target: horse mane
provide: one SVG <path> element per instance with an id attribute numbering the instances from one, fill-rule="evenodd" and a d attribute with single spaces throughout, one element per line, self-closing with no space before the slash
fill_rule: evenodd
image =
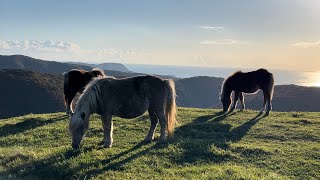
<path id="1" fill-rule="evenodd" d="M 110 76 L 106 76 L 104 77 L 97 77 L 95 78 L 86 85 L 84 90 L 82 94 L 80 96 L 75 108 L 75 111 L 77 111 L 83 108 L 89 108 L 90 111 L 94 111 L 98 109 L 96 108 L 99 106 L 103 106 L 103 103 L 101 97 L 101 91 L 99 83 L 100 80 L 107 79 L 115 79 L 114 77 Z"/>
<path id="2" fill-rule="evenodd" d="M 98 81 L 104 78 L 95 78 L 87 84 L 83 92 L 80 96 L 78 102 L 77 102 L 75 110 L 80 110 L 80 108 L 90 108 L 91 111 L 95 109 L 96 109 L 97 105 L 103 101 L 99 102 L 96 102 L 100 100 L 101 91 Z M 90 107 L 87 107 L 88 106 Z"/>
<path id="3" fill-rule="evenodd" d="M 223 81 L 221 89 L 221 97 L 225 96 L 224 95 L 224 91 L 225 93 L 229 80 L 231 79 L 235 76 L 243 72 L 240 70 L 236 71 L 234 73 L 230 75 Z"/>
<path id="4" fill-rule="evenodd" d="M 102 78 L 94 78 L 85 88 L 85 89 L 82 95 L 80 96 L 75 108 L 75 111 L 74 115 L 79 117 L 73 118 L 71 116 L 70 126 L 70 130 L 74 129 L 78 127 L 83 124 L 87 124 L 88 126 L 88 122 L 85 121 L 80 117 L 82 112 L 85 111 L 86 113 L 90 112 L 90 113 L 96 110 L 98 106 L 102 104 L 101 96 L 101 92 L 99 82 Z M 84 118 L 88 121 L 90 119 L 88 118 Z M 87 114 L 88 116 L 91 114 Z M 86 128 L 88 128 L 87 125 Z"/>
<path id="5" fill-rule="evenodd" d="M 106 77 L 106 75 L 104 71 L 105 70 L 103 70 L 99 68 L 94 68 L 93 67 L 92 72 L 96 72 L 100 73 L 102 77 Z"/>

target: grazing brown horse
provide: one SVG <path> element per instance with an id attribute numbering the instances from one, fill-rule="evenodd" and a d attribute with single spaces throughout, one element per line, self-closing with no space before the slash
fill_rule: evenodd
<path id="1" fill-rule="evenodd" d="M 240 99 L 242 107 L 241 111 L 245 109 L 244 98 L 244 93 L 256 93 L 260 88 L 263 92 L 264 96 L 263 108 L 262 106 L 261 113 L 265 110 L 266 103 L 267 107 L 266 115 L 268 115 L 270 110 L 273 108 L 271 103 L 273 95 L 274 85 L 274 81 L 273 74 L 269 72 L 265 69 L 260 69 L 250 72 L 244 73 L 240 71 L 236 72 L 230 76 L 223 82 L 221 94 L 220 95 L 223 106 L 223 112 L 232 111 L 236 108 L 237 100 Z M 234 99 L 232 104 L 231 94 L 234 90 Z M 232 105 L 230 109 L 231 103 Z"/>
<path id="2" fill-rule="evenodd" d="M 173 134 L 174 128 L 176 121 L 176 106 L 175 99 L 176 97 L 174 84 L 173 80 L 165 80 L 155 76 L 137 76 L 132 78 L 117 79 L 110 77 L 95 79 L 91 82 L 87 86 L 76 105 L 75 112 L 71 116 L 69 128 L 72 138 L 72 147 L 76 149 L 79 147 L 85 132 L 88 128 L 90 115 L 94 113 L 101 115 L 104 134 L 104 147 L 111 147 L 113 140 L 112 136 L 113 130 L 112 116 L 115 116 L 123 118 L 134 118 L 139 116 L 148 110 L 151 123 L 150 129 L 144 141 L 149 142 L 153 140 L 156 127 L 159 122 L 160 124 L 160 137 L 159 142 L 162 142 L 166 140 L 166 134 L 171 137 Z"/>
<path id="3" fill-rule="evenodd" d="M 98 68 L 94 68 L 92 71 L 88 71 L 75 69 L 72 70 L 67 73 L 64 73 L 64 96 L 66 108 L 66 113 L 68 114 L 73 112 L 72 106 L 72 102 L 75 96 L 78 92 L 82 93 L 85 87 L 93 78 L 100 77 L 105 77 L 104 71 Z"/>

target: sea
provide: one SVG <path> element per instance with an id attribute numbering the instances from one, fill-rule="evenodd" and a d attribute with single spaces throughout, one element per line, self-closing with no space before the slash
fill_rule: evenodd
<path id="1" fill-rule="evenodd" d="M 251 71 L 257 69 L 243 68 L 242 69 L 236 68 L 231 68 L 209 67 L 205 67 L 183 66 L 157 65 L 134 64 L 124 64 L 130 71 L 143 73 L 163 75 L 168 75 L 173 76 L 179 78 L 187 78 L 197 76 L 208 76 L 219 77 L 223 78 L 227 77 L 232 73 L 239 70 L 246 72 Z M 267 69 L 274 74 L 275 82 L 276 85 L 282 85 L 293 84 L 303 86 L 315 86 L 320 87 L 320 71 L 301 71 L 285 70 Z"/>

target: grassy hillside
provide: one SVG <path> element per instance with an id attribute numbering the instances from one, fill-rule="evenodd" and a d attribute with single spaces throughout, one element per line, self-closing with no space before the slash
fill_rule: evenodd
<path id="1" fill-rule="evenodd" d="M 71 150 L 70 137 L 67 130 L 68 122 L 68 117 L 62 113 L 35 115 L 30 115 L 14 118 L 0 120 L 0 178 L 43 179 L 53 178 L 58 179 L 88 179 L 92 178 L 101 179 L 186 179 L 283 179 L 320 179 L 320 113 L 287 113 L 273 112 L 267 117 L 256 118 L 257 112 L 253 111 L 237 112 L 226 117 L 219 114 L 219 110 L 212 110 L 180 108 L 179 113 L 179 124 L 176 129 L 175 138 L 164 144 L 151 143 L 146 145 L 141 142 L 146 134 L 150 123 L 146 114 L 133 120 L 114 118 L 114 146 L 109 149 L 103 149 L 97 144 L 102 140 L 101 120 L 96 116 L 91 117 L 90 129 L 80 150 Z"/>

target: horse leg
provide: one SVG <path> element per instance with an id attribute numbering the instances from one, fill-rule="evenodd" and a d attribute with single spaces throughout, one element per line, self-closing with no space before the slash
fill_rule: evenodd
<path id="1" fill-rule="evenodd" d="M 152 108 L 149 108 L 148 113 L 149 111 L 149 115 L 151 122 L 151 124 L 150 129 L 147 135 L 144 140 L 144 141 L 149 143 L 150 141 L 151 143 L 154 138 L 154 133 L 157 125 L 159 121 L 157 117 Z"/>
<path id="2" fill-rule="evenodd" d="M 74 111 L 71 110 L 72 106 L 71 108 L 72 100 L 73 100 L 70 96 L 66 97 L 68 96 L 65 96 L 66 108 L 66 114 L 70 114 Z"/>
<path id="3" fill-rule="evenodd" d="M 72 103 L 75 96 L 77 92 L 71 91 L 65 94 L 66 107 L 67 105 L 66 109 L 66 113 L 68 114 L 72 114 L 74 112 L 72 107 Z"/>
<path id="4" fill-rule="evenodd" d="M 241 111 L 245 110 L 244 96 L 242 92 L 240 94 L 239 92 L 239 97 L 241 104 L 242 108 Z"/>
<path id="5" fill-rule="evenodd" d="M 112 115 L 106 114 L 102 116 L 103 129 L 104 133 L 104 137 L 103 141 L 104 141 L 103 147 L 110 148 L 112 146 L 113 140 L 112 136 L 113 134 L 113 130 Z"/>
<path id="6" fill-rule="evenodd" d="M 269 115 L 269 113 L 272 109 L 271 98 L 270 92 L 267 92 L 265 96 L 264 94 L 265 97 L 264 98 L 268 100 L 266 100 L 267 102 L 267 108 L 266 115 Z"/>
<path id="7" fill-rule="evenodd" d="M 164 142 L 166 139 L 167 122 L 166 117 L 164 111 L 165 110 L 157 110 L 155 113 L 159 120 L 160 126 L 160 137 L 159 142 Z"/>
<path id="8" fill-rule="evenodd" d="M 266 105 L 268 100 L 268 96 L 269 96 L 266 90 L 263 90 L 264 99 L 263 106 L 260 112 L 264 112 L 266 108 Z"/>
<path id="9" fill-rule="evenodd" d="M 240 92 L 235 92 L 234 97 L 234 99 L 232 103 L 232 108 L 231 106 L 230 112 L 232 112 L 236 107 Z"/>

